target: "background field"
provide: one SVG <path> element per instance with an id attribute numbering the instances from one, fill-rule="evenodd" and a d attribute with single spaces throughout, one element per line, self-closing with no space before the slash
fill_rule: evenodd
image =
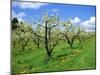
<path id="1" fill-rule="evenodd" d="M 52 59 L 49 61 L 46 60 L 46 53 L 45 49 L 41 44 L 41 47 L 37 49 L 35 45 L 31 45 L 32 41 L 27 47 L 26 50 L 22 52 L 19 48 L 13 48 L 12 51 L 12 67 L 13 73 L 28 73 L 41 72 L 62 71 L 67 70 L 65 71 L 72 70 L 80 70 L 91 69 L 95 69 L 96 67 L 96 54 L 95 56 L 96 52 L 96 49 L 95 36 L 94 36 L 88 40 L 84 42 L 83 47 L 84 48 L 80 48 L 79 45 L 80 44 L 76 41 L 74 45 L 73 49 L 72 49 L 68 46 L 66 42 L 60 41 L 60 42 L 57 46 L 53 51 L 52 55 Z"/>

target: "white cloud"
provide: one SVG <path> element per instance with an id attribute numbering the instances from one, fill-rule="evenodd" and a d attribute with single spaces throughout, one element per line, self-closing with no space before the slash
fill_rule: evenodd
<path id="1" fill-rule="evenodd" d="M 77 26 L 80 25 L 81 20 L 79 19 L 81 18 L 75 17 L 72 21 L 71 19 L 71 23 Z"/>
<path id="2" fill-rule="evenodd" d="M 75 23 L 80 23 L 82 21 L 77 17 L 75 17 L 74 22 Z"/>
<path id="3" fill-rule="evenodd" d="M 95 24 L 95 17 L 91 17 L 89 21 L 91 21 L 89 23 L 93 25 Z"/>
<path id="4" fill-rule="evenodd" d="M 83 29 L 87 32 L 91 32 L 95 31 L 95 26 L 96 28 L 95 23 L 95 17 L 93 17 L 95 16 L 91 17 L 87 20 L 86 21 L 82 21 L 80 18 L 76 17 L 75 18 L 71 20 L 72 24 L 76 25 L 74 26 L 79 26 L 80 24 L 80 27 L 85 28 Z"/>
<path id="5" fill-rule="evenodd" d="M 21 12 L 17 14 L 17 12 L 16 14 L 14 10 L 12 10 L 12 18 L 17 17 L 19 21 L 23 21 L 23 18 L 27 15 L 23 12 Z"/>
<path id="6" fill-rule="evenodd" d="M 83 22 L 80 24 L 87 26 L 91 25 L 95 25 L 95 17 L 90 17 L 90 19 Z"/>
<path id="7" fill-rule="evenodd" d="M 13 7 L 16 7 L 17 6 L 23 9 L 29 8 L 32 9 L 37 9 L 41 7 L 41 6 L 48 5 L 47 3 L 40 3 L 28 2 L 13 2 Z"/>
<path id="8" fill-rule="evenodd" d="M 95 21 L 95 17 L 90 17 L 90 19 L 85 21 L 81 23 L 81 25 L 85 30 L 86 31 L 88 32 L 95 31 L 95 26 L 96 28 L 95 23 L 96 25 Z"/>

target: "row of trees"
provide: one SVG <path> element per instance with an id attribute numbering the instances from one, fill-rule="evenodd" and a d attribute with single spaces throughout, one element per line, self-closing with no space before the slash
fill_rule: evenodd
<path id="1" fill-rule="evenodd" d="M 33 23 L 33 25 L 36 24 L 36 27 L 33 28 L 32 25 L 28 25 L 27 23 L 23 22 L 19 22 L 17 18 L 13 18 L 12 23 L 12 34 L 13 38 L 12 36 L 13 47 L 16 47 L 16 43 L 20 45 L 23 51 L 25 50 L 25 48 L 29 42 L 30 41 L 32 41 L 33 39 L 33 41 L 37 46 L 38 49 L 40 46 L 41 41 L 44 45 L 46 52 L 47 52 L 48 60 L 50 59 L 51 55 L 52 52 L 59 42 L 60 40 L 64 40 L 67 41 L 68 45 L 69 43 L 70 48 L 73 48 L 73 43 L 74 43 L 76 39 L 78 39 L 80 43 L 85 41 L 85 36 L 84 38 L 85 31 L 78 26 L 79 27 L 76 27 L 72 24 L 70 20 L 66 22 L 62 22 L 60 21 L 58 16 L 51 16 L 45 15 L 44 17 L 43 15 L 42 22 L 43 23 Z"/>

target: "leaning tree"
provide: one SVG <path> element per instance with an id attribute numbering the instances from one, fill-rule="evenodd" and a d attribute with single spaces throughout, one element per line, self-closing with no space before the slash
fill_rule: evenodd
<path id="1" fill-rule="evenodd" d="M 41 41 L 42 43 L 42 38 L 44 38 L 40 35 L 42 35 L 41 24 L 39 23 L 36 24 L 37 27 L 34 28 L 36 29 L 32 28 L 34 29 L 33 32 L 33 37 L 32 38 L 34 42 L 37 46 L 38 49 L 40 46 Z"/>
<path id="2" fill-rule="evenodd" d="M 66 38 L 68 45 L 69 43 L 70 48 L 74 47 L 73 46 L 73 44 L 77 38 L 80 34 L 81 33 L 81 29 L 80 26 L 76 26 L 73 24 L 72 24 L 71 20 L 70 20 L 66 22 L 62 22 L 62 24 L 64 27 L 64 32 L 61 32 L 61 35 L 62 33 L 64 37 L 65 35 L 65 40 Z"/>
<path id="3" fill-rule="evenodd" d="M 48 59 L 48 61 L 51 57 L 52 52 L 58 43 L 60 38 L 59 29 L 58 31 L 56 25 L 57 27 L 59 23 L 59 19 L 58 16 L 50 16 L 46 15 L 43 17 L 44 25 L 43 23 L 44 27 L 44 40 L 45 48 L 47 53 Z"/>
<path id="4" fill-rule="evenodd" d="M 25 48 L 28 44 L 28 43 L 32 37 L 32 34 L 33 30 L 31 26 L 22 22 L 19 23 L 19 28 L 18 28 L 15 30 L 13 35 L 15 40 L 17 40 L 23 51 L 25 50 Z"/>
<path id="5" fill-rule="evenodd" d="M 83 48 L 83 45 L 86 40 L 86 32 L 83 30 L 79 36 L 76 38 L 78 39 L 80 48 Z"/>
<path id="6" fill-rule="evenodd" d="M 59 30 L 58 31 L 57 27 L 59 23 L 59 17 L 57 16 L 49 16 L 46 14 L 42 16 L 41 22 L 35 21 L 38 23 L 35 23 L 31 22 L 36 26 L 38 27 L 34 27 L 33 30 L 33 39 L 35 43 L 36 45 L 37 43 L 37 47 L 39 47 L 39 43 L 41 42 L 42 39 L 43 44 L 45 47 L 45 48 L 47 55 L 48 61 L 51 57 L 52 52 L 58 43 L 60 41 L 58 41 L 60 37 Z"/>

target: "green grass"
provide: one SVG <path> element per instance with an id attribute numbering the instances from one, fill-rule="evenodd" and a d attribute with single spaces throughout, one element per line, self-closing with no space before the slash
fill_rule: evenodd
<path id="1" fill-rule="evenodd" d="M 95 69 L 96 67 L 96 63 L 95 59 L 96 61 L 95 53 L 96 55 L 95 51 L 96 53 L 95 44 L 95 37 L 92 37 L 83 44 L 83 48 L 80 48 L 79 49 L 77 41 L 74 45 L 74 48 L 73 49 L 69 48 L 69 45 L 65 42 L 61 41 L 53 51 L 52 54 L 52 59 L 49 61 L 47 61 L 47 57 L 45 48 L 42 47 L 42 46 L 39 48 L 32 47 L 32 49 L 30 46 L 26 47 L 26 50 L 24 51 L 22 51 L 18 48 L 15 49 L 15 47 L 12 51 L 12 72 L 16 74 L 19 73 L 26 73 L 43 72 L 59 71 L 76 70 L 80 70 L 91 69 Z"/>

